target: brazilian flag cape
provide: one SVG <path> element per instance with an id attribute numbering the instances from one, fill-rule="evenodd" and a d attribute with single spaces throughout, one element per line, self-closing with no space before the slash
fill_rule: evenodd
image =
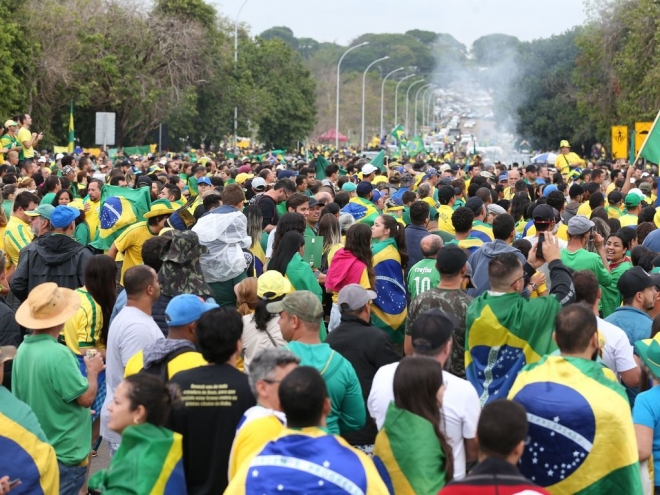
<path id="1" fill-rule="evenodd" d="M 12 492 L 34 495 L 47 495 L 59 492 L 60 478 L 55 451 L 51 445 L 39 439 L 35 434 L 0 412 L 0 463 L 2 476 L 8 475 L 11 480 L 20 479 L 21 483 Z"/>
<path id="2" fill-rule="evenodd" d="M 371 312 L 371 324 L 382 329 L 389 334 L 394 343 L 404 343 L 404 331 L 407 314 L 407 308 L 406 291 L 403 278 L 403 270 L 401 266 L 401 259 L 395 239 L 388 239 L 372 244 L 373 262 L 376 279 L 376 288 L 377 298 L 372 301 Z"/>
<path id="3" fill-rule="evenodd" d="M 244 463 L 232 479 L 224 495 L 256 495 L 281 493 L 286 494 L 322 494 L 388 495 L 388 490 L 371 460 L 363 453 L 353 448 L 341 437 L 327 434 L 322 428 L 309 427 L 299 430 L 285 429 L 277 439 L 268 443 L 260 453 L 249 462 Z"/>
<path id="4" fill-rule="evenodd" d="M 380 214 L 373 203 L 366 199 L 358 197 L 352 197 L 349 202 L 341 211 L 341 213 L 350 213 L 358 223 L 365 223 L 372 227 L 375 220 Z"/>
<path id="5" fill-rule="evenodd" d="M 128 493 L 158 495 L 183 495 L 187 493 L 182 461 L 182 435 L 148 423 L 127 427 L 122 434 L 122 442 L 110 464 L 109 469 L 95 473 L 90 479 L 89 484 L 90 488 L 106 493 Z"/>
<path id="6" fill-rule="evenodd" d="M 422 417 L 405 410 L 397 408 L 392 401 L 389 406 L 383 426 L 376 438 L 374 450 L 374 461 L 379 471 L 385 470 L 391 481 L 394 492 L 398 495 L 436 495 L 445 484 L 445 455 L 441 447 L 433 426 L 429 421 Z"/>
<path id="7" fill-rule="evenodd" d="M 635 433 L 628 400 L 624 389 L 611 371 L 600 364 L 586 359 L 557 356 L 547 356 L 539 362 L 524 369 L 519 375 L 508 398 L 519 403 L 526 409 L 529 423 L 528 441 L 518 467 L 524 476 L 544 487 L 554 495 L 643 494 Z"/>
<path id="8" fill-rule="evenodd" d="M 129 226 L 143 220 L 143 215 L 149 211 L 151 204 L 149 188 L 129 189 L 123 187 L 104 185 L 101 192 L 100 209 L 100 224 L 98 233 L 92 232 L 91 237 L 95 241 L 91 244 L 94 248 L 106 251 L 111 247 L 115 239 Z"/>
<path id="9" fill-rule="evenodd" d="M 485 292 L 469 305 L 466 317 L 467 323 L 465 354 L 466 377 L 475 388 L 480 396 L 482 406 L 493 400 L 506 397 L 514 382 L 518 373 L 525 365 L 537 362 L 545 355 L 554 352 L 557 348 L 552 336 L 555 316 L 561 309 L 561 305 L 553 295 L 527 300 L 517 293 L 495 295 Z"/>

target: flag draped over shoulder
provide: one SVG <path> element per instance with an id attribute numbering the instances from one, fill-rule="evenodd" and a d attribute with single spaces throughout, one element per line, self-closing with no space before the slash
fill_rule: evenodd
<path id="1" fill-rule="evenodd" d="M 341 213 L 350 213 L 358 223 L 365 223 L 372 227 L 375 220 L 379 215 L 379 213 L 374 204 L 368 200 L 358 197 L 354 197 L 350 199 L 348 204 L 342 208 Z"/>
<path id="2" fill-rule="evenodd" d="M 95 473 L 90 479 L 89 486 L 104 493 L 135 493 L 155 495 L 186 495 L 187 491 L 182 461 L 183 451 L 181 434 L 147 423 L 127 427 L 122 436 L 122 442 L 111 462 L 109 469 Z M 130 491 L 123 491 L 130 486 Z"/>
<path id="3" fill-rule="evenodd" d="M 519 464 L 521 473 L 555 495 L 638 494 L 642 492 L 635 434 L 629 405 L 624 388 L 617 382 L 613 373 L 598 363 L 584 359 L 558 356 L 547 356 L 541 361 L 524 369 L 519 375 L 508 397 L 526 407 L 529 424 L 528 442 Z"/>
<path id="4" fill-rule="evenodd" d="M 415 156 L 421 153 L 426 153 L 426 152 L 422 138 L 419 136 L 415 136 L 412 140 L 408 141 L 407 150 L 410 156 Z"/>
<path id="5" fill-rule="evenodd" d="M 407 301 L 400 256 L 395 240 L 390 238 L 372 245 L 374 271 L 376 276 L 376 288 L 377 298 L 372 301 L 372 307 L 371 324 L 383 330 L 391 336 L 393 343 L 402 343 L 404 339 L 404 330 L 407 313 Z"/>
<path id="6" fill-rule="evenodd" d="M 424 418 L 403 409 L 398 408 L 391 402 L 384 423 L 376 438 L 374 450 L 374 461 L 379 471 L 385 470 L 391 481 L 394 492 L 399 495 L 436 494 L 446 484 L 444 467 L 445 457 L 432 424 Z"/>
<path id="7" fill-rule="evenodd" d="M 408 142 L 403 126 L 399 125 L 398 125 L 391 131 L 391 136 L 395 138 L 396 141 L 398 146 L 406 146 Z"/>
<path id="8" fill-rule="evenodd" d="M 68 139 L 68 146 L 67 150 L 70 154 L 74 152 L 75 144 L 75 132 L 74 128 L 73 105 L 73 101 L 71 101 L 70 106 L 70 116 L 69 120 Z"/>
<path id="9" fill-rule="evenodd" d="M 13 492 L 34 495 L 47 495 L 59 492 L 60 478 L 55 451 L 51 445 L 41 440 L 33 433 L 3 414 L 0 414 L 0 466 L 2 466 L 2 476 L 8 475 L 11 480 L 20 479 L 21 483 Z"/>
<path id="10" fill-rule="evenodd" d="M 143 215 L 149 211 L 150 205 L 150 188 L 128 189 L 123 187 L 106 185 L 102 187 L 100 213 L 100 225 L 97 238 L 91 245 L 100 250 L 108 250 L 116 238 L 130 225 L 143 220 Z"/>
<path id="11" fill-rule="evenodd" d="M 514 382 L 518 373 L 525 365 L 537 362 L 545 355 L 558 349 L 552 337 L 554 326 L 554 319 L 561 306 L 555 296 L 550 296 L 527 300 L 517 293 L 494 296 L 486 292 L 474 300 L 470 305 L 466 316 L 467 324 L 465 354 L 466 377 L 477 390 L 482 406 L 492 400 L 506 397 Z"/>

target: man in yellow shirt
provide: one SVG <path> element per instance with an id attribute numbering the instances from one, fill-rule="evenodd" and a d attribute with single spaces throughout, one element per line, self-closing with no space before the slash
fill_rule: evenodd
<path id="1" fill-rule="evenodd" d="M 300 364 L 300 358 L 287 349 L 279 348 L 273 348 L 264 350 L 256 354 L 250 365 L 249 383 L 258 405 L 252 407 L 245 412 L 238 426 L 230 454 L 229 469 L 229 482 L 244 462 L 248 462 L 263 449 L 267 443 L 277 438 L 286 425 L 286 417 L 282 411 L 278 395 L 279 383 L 294 369 Z"/>
<path id="2" fill-rule="evenodd" d="M 117 237 L 108 251 L 108 256 L 115 259 L 120 252 L 124 255 L 122 267 L 120 283 L 123 284 L 123 278 L 126 270 L 134 266 L 142 264 L 142 246 L 144 242 L 154 236 L 159 235 L 160 231 L 164 228 L 170 216 L 175 210 L 168 200 L 160 199 L 151 204 L 151 210 L 144 215 L 145 221 L 139 222 L 130 226 Z"/>
<path id="3" fill-rule="evenodd" d="M 641 211 L 641 206 L 640 206 L 642 199 L 639 195 L 633 192 L 627 194 L 624 201 L 627 211 L 626 215 L 621 215 L 619 219 L 621 227 L 625 227 L 629 226 L 635 228 L 637 227 L 639 214 Z"/>
<path id="4" fill-rule="evenodd" d="M 33 193 L 25 191 L 16 196 L 14 202 L 12 215 L 9 220 L 4 235 L 4 242 L 6 252 L 13 266 L 17 266 L 20 251 L 31 242 L 34 237 L 30 227 L 31 219 L 26 212 L 35 210 L 38 206 L 39 202 L 39 198 Z"/>
<path id="5" fill-rule="evenodd" d="M 31 133 L 30 128 L 32 121 L 30 114 L 24 114 L 19 116 L 18 122 L 21 126 L 18 130 L 17 137 L 22 146 L 22 150 L 20 154 L 21 160 L 32 159 L 34 158 L 34 147 L 43 137 L 43 133 Z"/>
<path id="6" fill-rule="evenodd" d="M 563 174 L 568 173 L 569 169 L 585 165 L 585 161 L 575 153 L 571 151 L 570 143 L 566 140 L 562 140 L 559 145 L 560 149 L 560 153 L 555 162 L 555 167 Z"/>
<path id="7" fill-rule="evenodd" d="M 104 184 L 100 179 L 94 179 L 89 182 L 88 189 L 88 197 L 85 201 L 85 219 L 89 227 L 90 233 L 90 241 L 95 241 L 100 226 L 100 222 L 101 192 Z"/>
<path id="8" fill-rule="evenodd" d="M 452 216 L 454 212 L 453 207 L 455 203 L 455 192 L 453 187 L 449 186 L 443 186 L 438 189 L 438 200 L 440 204 L 438 211 L 438 229 L 453 235 L 456 233 L 452 223 Z"/>
<path id="9" fill-rule="evenodd" d="M 168 330 L 167 339 L 160 339 L 148 345 L 128 360 L 125 370 L 125 377 L 138 373 L 142 370 L 161 376 L 164 380 L 168 380 L 177 373 L 209 364 L 195 348 L 197 323 L 201 316 L 208 311 L 220 307 L 213 302 L 204 302 L 199 296 L 191 294 L 183 294 L 173 297 L 167 306 L 165 313 L 168 324 Z"/>

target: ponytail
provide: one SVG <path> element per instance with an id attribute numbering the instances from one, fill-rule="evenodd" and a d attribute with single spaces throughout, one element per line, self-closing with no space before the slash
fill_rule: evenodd
<path id="1" fill-rule="evenodd" d="M 405 227 L 401 224 L 391 215 L 384 214 L 380 216 L 385 228 L 389 230 L 390 234 L 390 238 L 394 239 L 397 245 L 397 248 L 400 254 L 402 270 L 406 268 L 408 263 L 408 255 L 406 247 L 405 232 Z"/>

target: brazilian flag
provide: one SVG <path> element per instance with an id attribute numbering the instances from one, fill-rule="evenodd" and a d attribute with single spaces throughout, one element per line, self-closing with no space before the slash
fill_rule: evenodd
<path id="1" fill-rule="evenodd" d="M 403 409 L 397 408 L 392 402 L 388 409 L 385 421 L 376 438 L 374 449 L 374 462 L 381 473 L 384 469 L 387 473 L 384 479 L 390 478 L 394 494 L 436 494 L 446 484 L 444 467 L 445 456 L 431 422 L 422 417 Z"/>
<path id="2" fill-rule="evenodd" d="M 404 331 L 407 314 L 407 301 L 400 256 L 395 239 L 389 238 L 372 245 L 374 271 L 376 276 L 376 288 L 377 298 L 372 301 L 371 318 L 371 324 L 384 330 L 392 339 L 393 343 L 404 343 Z"/>
<path id="3" fill-rule="evenodd" d="M 543 297 L 527 300 L 517 293 L 511 293 L 495 296 L 486 291 L 474 300 L 468 308 L 466 319 L 465 357 L 466 377 L 477 390 L 482 406 L 492 400 L 506 397 L 514 382 L 519 371 L 526 365 L 538 362 L 544 355 L 554 352 L 557 348 L 552 336 L 554 328 L 554 318 L 561 309 L 559 301 L 553 296 Z"/>
<path id="4" fill-rule="evenodd" d="M 148 423 L 127 427 L 122 434 L 122 442 L 111 462 L 108 470 L 99 471 L 90 478 L 89 487 L 104 493 L 134 493 L 156 495 L 185 495 L 187 491 L 182 461 L 182 435 Z"/>
<path id="5" fill-rule="evenodd" d="M 20 479 L 21 483 L 11 493 L 23 494 L 46 495 L 59 492 L 60 479 L 56 456 L 53 447 L 46 441 L 45 437 L 42 439 L 9 417 L 0 413 L 0 463 L 2 476 L 9 476 L 10 480 Z"/>
<path id="6" fill-rule="evenodd" d="M 366 223 L 371 227 L 376 219 L 380 214 L 373 203 L 363 198 L 357 197 L 352 197 L 347 205 L 341 209 L 341 213 L 350 213 L 358 223 Z"/>
<path id="7" fill-rule="evenodd" d="M 404 128 L 400 125 L 398 125 L 391 131 L 391 136 L 394 137 L 399 147 L 404 146 L 404 147 L 408 144 L 408 140 L 406 136 Z"/>
<path id="8" fill-rule="evenodd" d="M 101 192 L 100 223 L 98 234 L 91 245 L 96 249 L 107 250 L 111 247 L 115 239 L 129 226 L 143 220 L 143 215 L 149 211 L 151 205 L 149 188 L 129 189 L 123 187 L 104 185 Z"/>
<path id="9" fill-rule="evenodd" d="M 419 136 L 415 136 L 412 140 L 408 142 L 407 146 L 408 154 L 413 157 L 426 152 L 422 138 Z"/>
<path id="10" fill-rule="evenodd" d="M 624 389 L 610 370 L 595 362 L 586 359 L 558 356 L 547 356 L 538 363 L 528 366 L 519 374 L 508 398 L 519 403 L 526 409 L 529 423 L 528 441 L 518 466 L 522 474 L 555 495 L 642 494 L 636 439 L 628 400 Z"/>

